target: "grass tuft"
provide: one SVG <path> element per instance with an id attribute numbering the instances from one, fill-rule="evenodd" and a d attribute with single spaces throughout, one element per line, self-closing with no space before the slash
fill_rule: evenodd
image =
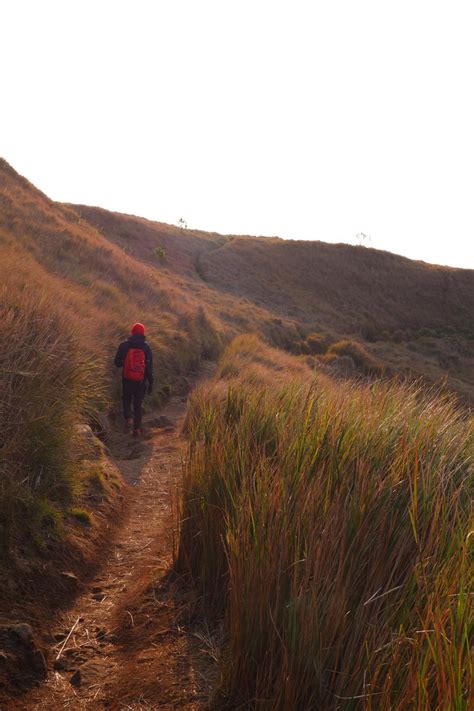
<path id="1" fill-rule="evenodd" d="M 328 348 L 328 356 L 347 357 L 351 358 L 356 367 L 365 375 L 380 375 L 383 371 L 382 364 L 377 361 L 362 345 L 356 341 L 346 339 L 333 344 Z"/>
<path id="2" fill-rule="evenodd" d="M 74 518 L 81 523 L 91 527 L 92 524 L 92 514 L 88 511 L 82 508 L 78 507 L 74 507 L 68 510 L 68 515 Z"/>
<path id="3" fill-rule="evenodd" d="M 104 474 L 101 468 L 97 467 L 87 474 L 87 479 L 90 489 L 97 493 L 103 492 L 105 488 L 105 481 Z"/>

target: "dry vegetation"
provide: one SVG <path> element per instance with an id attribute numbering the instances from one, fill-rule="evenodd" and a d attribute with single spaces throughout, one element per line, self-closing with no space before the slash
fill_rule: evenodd
<path id="1" fill-rule="evenodd" d="M 310 366 L 342 378 L 394 373 L 425 378 L 428 382 L 446 381 L 446 386 L 469 402 L 474 394 L 473 272 L 429 266 L 364 248 L 210 234 L 156 223 L 95 208 L 54 203 L 5 163 L 0 160 L 0 252 L 3 290 L 2 418 L 4 432 L 1 465 L 11 471 L 11 461 L 26 462 L 32 456 L 32 472 L 37 465 L 34 453 L 24 452 L 23 424 L 27 415 L 34 421 L 35 393 L 44 400 L 46 430 L 53 431 L 65 405 L 81 420 L 84 408 L 107 408 L 118 394 L 117 379 L 112 377 L 111 355 L 131 322 L 144 319 L 154 351 L 158 376 L 154 403 L 186 387 L 185 375 L 198 367 L 201 358 L 216 358 L 225 343 L 241 332 L 256 332 L 272 344 L 291 353 L 306 355 Z M 37 369 L 36 377 L 8 375 L 18 359 L 29 358 Z M 83 402 L 75 404 L 67 379 L 73 368 Z M 64 444 L 57 446 L 58 462 L 65 458 Z M 58 368 L 48 371 L 53 360 Z"/>
<path id="2" fill-rule="evenodd" d="M 219 324 L 226 337 L 245 332 L 259 332 L 269 343 L 294 353 L 326 355 L 326 363 L 332 363 L 341 355 L 344 360 L 336 365 L 339 372 L 399 372 L 410 379 L 422 377 L 429 383 L 447 382 L 447 388 L 471 403 L 474 394 L 474 271 L 429 265 L 372 249 L 314 242 L 285 241 L 280 239 L 224 236 L 183 229 L 94 208 L 75 206 L 75 210 L 98 229 L 103 237 L 137 260 L 155 266 L 164 279 L 172 275 L 174 285 L 200 301 Z M 333 344 L 349 340 L 355 343 L 352 354 L 341 354 Z M 166 258 L 161 264 L 154 253 L 157 246 L 165 251 Z M 362 369 L 354 352 L 366 351 Z"/>
<path id="3" fill-rule="evenodd" d="M 184 474 L 181 536 L 176 568 L 189 577 L 213 610 L 224 611 L 228 641 L 221 660 L 220 704 L 228 708 L 290 709 L 469 710 L 473 692 L 470 647 L 473 632 L 472 579 L 472 536 L 469 531 L 473 487 L 472 454 L 472 421 L 447 398 L 396 383 L 338 384 L 323 376 L 314 379 L 301 361 L 264 346 L 257 338 L 241 337 L 227 350 L 214 380 L 194 393 L 188 420 L 190 447 Z"/>
<path id="4" fill-rule="evenodd" d="M 229 240 L 219 249 L 207 252 L 202 267 L 205 277 L 211 284 L 239 295 L 243 293 L 257 303 L 260 301 L 279 315 L 290 315 L 302 322 L 309 321 L 340 332 L 357 332 L 363 337 L 379 339 L 383 330 L 393 334 L 397 329 L 442 328 L 446 327 L 472 330 L 473 276 L 471 271 L 440 267 L 413 261 L 387 252 L 341 244 L 335 245 L 318 242 L 237 237 Z"/>
<path id="5" fill-rule="evenodd" d="M 186 374 L 197 370 L 202 358 L 216 358 L 236 334 L 259 333 L 234 340 L 223 355 L 215 381 L 195 392 L 188 420 L 190 451 L 185 471 L 182 529 L 177 567 L 189 576 L 206 601 L 226 615 L 228 639 L 219 691 L 226 704 L 265 709 L 372 709 L 467 710 L 470 678 L 469 637 L 472 632 L 472 599 L 469 595 L 468 508 L 472 493 L 472 424 L 447 396 L 429 395 L 418 386 L 373 381 L 379 375 L 421 376 L 430 383 L 445 379 L 445 386 L 470 403 L 474 394 L 474 272 L 425 265 L 366 248 L 207 234 L 92 208 L 54 203 L 0 159 L 0 261 L 2 272 L 0 315 L 0 552 L 3 562 L 21 544 L 21 557 L 51 535 L 62 536 L 64 521 L 93 527 L 94 518 L 80 499 L 85 477 L 78 466 L 76 426 L 115 406 L 118 391 L 111 364 L 114 349 L 133 321 L 144 320 L 155 355 L 157 375 L 156 403 L 186 388 Z M 105 487 L 100 465 L 89 476 L 87 486 Z"/>
<path id="6" fill-rule="evenodd" d="M 74 425 L 87 415 L 87 409 L 101 398 L 101 378 L 95 365 L 82 346 L 80 337 L 71 326 L 66 315 L 46 296 L 40 297 L 26 290 L 18 291 L 15 284 L 10 282 L 2 287 L 0 309 L 0 452 L 0 506 L 1 554 L 5 555 L 9 552 L 12 535 L 21 529 L 23 539 L 36 534 L 35 525 L 38 530 L 57 531 L 61 516 L 59 508 L 71 503 L 77 494 L 78 480 L 71 442 L 76 438 Z"/>
<path id="7" fill-rule="evenodd" d="M 0 255 L 2 274 L 0 313 L 1 344 L 0 349 L 0 533 L 2 557 L 11 554 L 19 534 L 23 544 L 59 533 L 62 517 L 80 493 L 80 473 L 74 465 L 75 451 L 74 426 L 109 408 L 118 394 L 118 377 L 113 378 L 112 358 L 119 339 L 125 336 L 130 324 L 137 320 L 145 320 L 154 350 L 158 380 L 154 402 L 165 399 L 173 389 L 183 388 L 183 376 L 197 367 L 201 358 L 214 356 L 219 352 L 221 336 L 197 300 L 180 292 L 170 280 L 165 281 L 151 268 L 135 261 L 107 241 L 72 209 L 53 203 L 5 163 L 0 161 Z M 30 523 L 35 530 L 28 540 Z"/>

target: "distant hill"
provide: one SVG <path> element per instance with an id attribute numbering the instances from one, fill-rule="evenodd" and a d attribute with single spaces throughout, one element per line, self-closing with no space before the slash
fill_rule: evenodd
<path id="1" fill-rule="evenodd" d="M 371 332 L 404 328 L 433 328 L 474 326 L 474 272 L 413 261 L 397 255 L 369 248 L 320 242 L 284 240 L 276 238 L 227 236 L 189 230 L 84 206 L 73 206 L 85 218 L 100 229 L 103 236 L 117 243 L 129 254 L 147 263 L 154 263 L 153 248 L 158 243 L 166 250 L 168 270 L 193 278 L 200 278 L 209 286 L 222 292 L 250 300 L 266 310 L 295 319 L 312 327 L 318 325 L 360 334 L 364 337 Z"/>
<path id="2" fill-rule="evenodd" d="M 469 401 L 474 397 L 474 271 L 425 264 L 366 247 L 259 237 L 222 235 L 187 229 L 86 206 L 54 203 L 6 163 L 0 160 L 0 251 L 5 271 L 8 264 L 9 280 L 31 284 L 57 295 L 74 317 L 90 323 L 91 332 L 101 332 L 104 342 L 112 344 L 117 334 L 138 316 L 146 320 L 160 350 L 164 371 L 170 382 L 200 357 L 213 355 L 227 339 L 240 332 L 257 331 L 271 343 L 313 359 L 315 367 L 333 367 L 338 357 L 352 358 L 358 373 L 358 360 L 350 349 L 334 347 L 341 341 L 350 341 L 388 372 L 422 376 L 429 382 L 446 381 L 448 386 Z"/>

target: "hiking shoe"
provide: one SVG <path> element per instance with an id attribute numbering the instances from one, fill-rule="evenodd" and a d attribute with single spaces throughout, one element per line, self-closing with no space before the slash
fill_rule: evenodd
<path id="1" fill-rule="evenodd" d="M 133 437 L 138 438 L 142 435 L 143 430 L 141 428 L 137 428 L 133 430 Z"/>
<path id="2" fill-rule="evenodd" d="M 125 420 L 124 429 L 124 434 L 126 434 L 130 433 L 132 426 L 133 422 L 132 418 L 128 418 Z"/>

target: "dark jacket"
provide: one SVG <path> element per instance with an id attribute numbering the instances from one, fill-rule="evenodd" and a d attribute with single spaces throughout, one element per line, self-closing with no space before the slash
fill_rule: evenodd
<path id="1" fill-rule="evenodd" d="M 114 362 L 116 367 L 121 367 L 123 368 L 126 356 L 130 348 L 137 348 L 143 350 L 145 354 L 145 375 L 144 380 L 148 382 L 151 387 L 153 384 L 153 358 L 151 349 L 144 336 L 138 334 L 131 336 L 125 341 L 120 344 L 117 351 Z"/>

